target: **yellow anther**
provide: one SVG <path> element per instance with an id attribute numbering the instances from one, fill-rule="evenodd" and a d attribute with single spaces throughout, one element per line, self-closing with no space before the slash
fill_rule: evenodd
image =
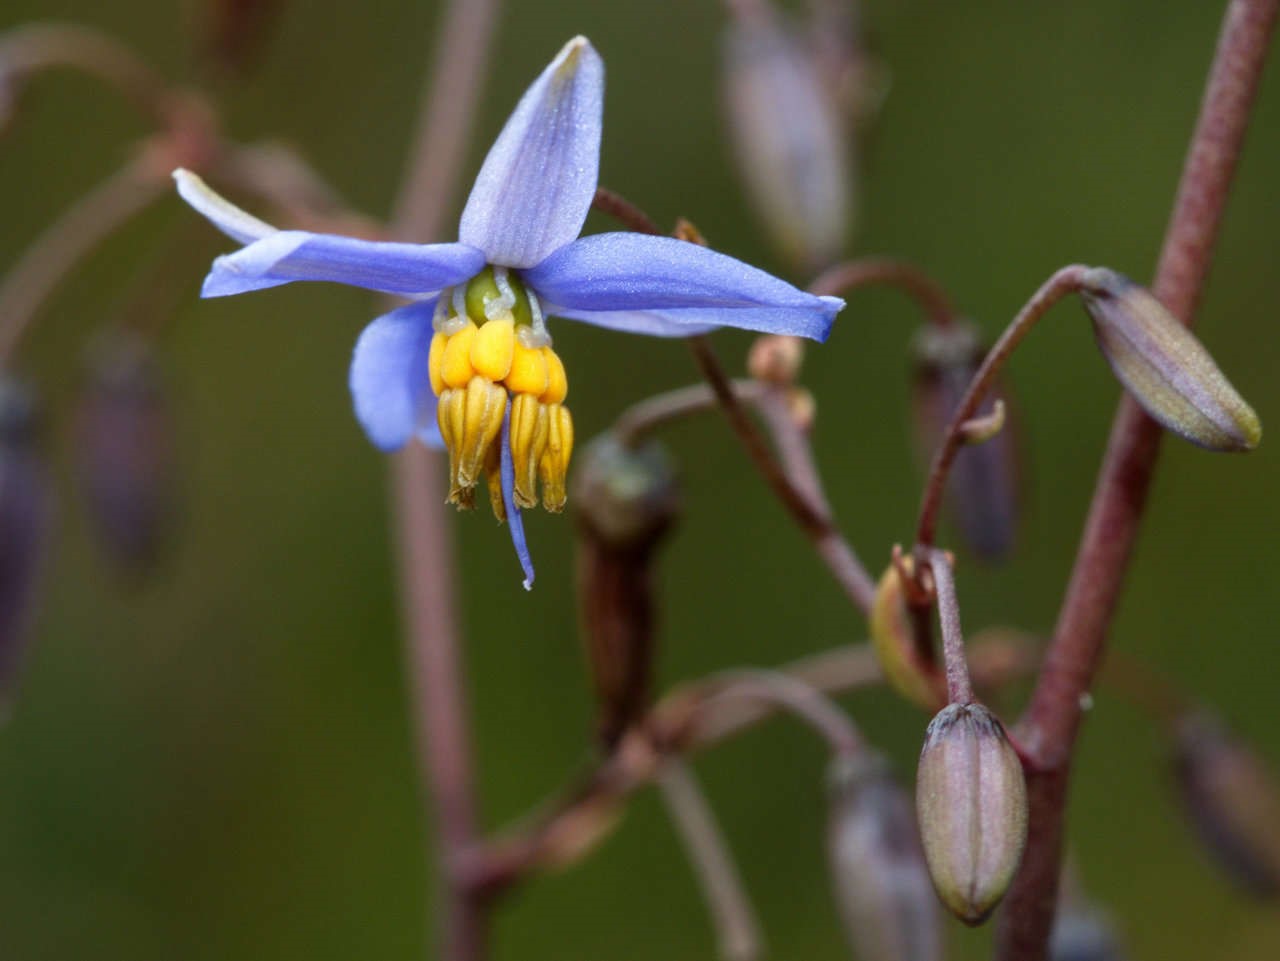
<path id="1" fill-rule="evenodd" d="M 484 322 L 473 337 L 470 348 L 470 363 L 476 374 L 490 381 L 499 382 L 508 376 L 511 369 L 515 345 L 514 320 L 509 317 Z"/>
<path id="2" fill-rule="evenodd" d="M 500 523 L 506 521 L 506 509 L 501 483 L 500 458 L 500 444 L 492 444 L 486 457 L 485 466 L 490 503 L 495 516 Z"/>
<path id="3" fill-rule="evenodd" d="M 517 505 L 523 509 L 535 507 L 537 503 L 537 484 L 539 464 L 548 444 L 549 434 L 548 408 L 530 394 L 517 394 L 512 398 L 510 437 L 514 471 L 514 499 Z"/>
<path id="4" fill-rule="evenodd" d="M 505 381 L 507 386 L 513 394 L 529 394 L 536 398 L 548 390 L 549 378 L 547 361 L 540 348 L 532 349 L 524 346 L 517 338 L 515 343 L 512 364 Z"/>
<path id="5" fill-rule="evenodd" d="M 548 418 L 548 439 L 546 448 L 539 462 L 539 474 L 542 482 L 543 504 L 545 509 L 554 513 L 562 511 L 566 502 L 566 478 L 573 447 L 573 425 L 568 409 L 558 404 L 546 406 Z"/>
<path id="6" fill-rule="evenodd" d="M 443 441 L 449 453 L 450 467 L 449 466 L 450 491 L 447 500 L 462 507 L 461 489 L 456 486 L 455 479 L 457 475 L 459 443 L 463 430 L 465 413 L 466 393 L 465 389 L 446 388 L 441 394 L 437 406 L 437 419 Z"/>
<path id="7" fill-rule="evenodd" d="M 548 377 L 548 386 L 539 398 L 544 404 L 561 404 L 567 396 L 568 387 L 567 377 L 563 363 L 551 347 L 542 347 L 541 351 L 547 363 Z"/>
<path id="8" fill-rule="evenodd" d="M 445 384 L 442 372 L 443 358 L 448 337 L 442 333 L 435 333 L 431 342 L 429 356 L 429 375 L 431 387 L 434 394 L 439 397 L 445 389 Z"/>
<path id="9" fill-rule="evenodd" d="M 464 388 L 469 384 L 475 373 L 470 360 L 471 346 L 479 330 L 474 323 L 469 323 L 457 333 L 449 336 L 442 355 L 440 374 L 445 385 L 452 388 Z"/>

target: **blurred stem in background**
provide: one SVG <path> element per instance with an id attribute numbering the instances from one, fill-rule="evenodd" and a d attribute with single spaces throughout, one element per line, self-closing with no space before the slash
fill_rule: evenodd
<path id="1" fill-rule="evenodd" d="M 419 444 L 410 444 L 393 459 L 392 494 L 408 658 L 411 669 L 421 768 L 435 801 L 435 856 L 440 865 L 438 956 L 453 961 L 473 961 L 485 955 L 487 910 L 474 888 L 462 887 L 455 876 L 459 855 L 472 844 L 477 831 L 470 735 L 456 615 L 451 541 L 444 514 L 445 495 L 440 455 Z M 393 238 L 422 243 L 436 239 L 455 195 L 487 63 L 499 7 L 497 0 L 450 0 L 437 38 L 432 71 L 424 91 L 418 126 L 392 223 Z"/>

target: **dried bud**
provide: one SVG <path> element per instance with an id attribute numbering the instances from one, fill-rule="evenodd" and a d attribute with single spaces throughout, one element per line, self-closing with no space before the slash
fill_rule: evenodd
<path id="1" fill-rule="evenodd" d="M 723 83 L 729 130 L 748 193 L 780 251 L 797 266 L 810 271 L 828 265 L 843 250 L 852 216 L 851 186 L 853 159 L 847 145 L 848 125 L 827 93 L 808 47 L 770 5 L 762 3 L 737 13 L 726 29 L 723 58 Z"/>
<path id="2" fill-rule="evenodd" d="M 941 917 L 929 877 L 909 796 L 892 777 L 882 756 L 861 755 L 855 758 L 837 760 L 830 771 L 829 856 L 839 911 L 852 952 L 861 961 L 939 961 L 944 956 Z"/>
<path id="3" fill-rule="evenodd" d="M 599 704 L 599 734 L 605 745 L 611 747 L 648 705 L 655 615 L 651 586 L 651 569 L 654 550 L 679 513 L 679 493 L 674 474 L 660 448 L 652 443 L 637 450 L 626 447 L 609 433 L 594 440 L 581 454 L 574 476 L 573 502 L 578 520 L 578 592 L 581 625 L 590 669 Z"/>
<path id="4" fill-rule="evenodd" d="M 998 719 L 981 704 L 950 704 L 935 716 L 928 727 L 917 773 L 916 803 L 924 849 L 935 888 L 945 905 L 964 923 L 976 926 L 987 918 L 1006 891 L 1020 862 L 1027 831 L 1027 794 L 1021 764 Z"/>
<path id="5" fill-rule="evenodd" d="M 1002 429 L 979 445 L 963 448 L 955 459 L 947 490 L 948 502 L 961 538 L 978 557 L 993 561 L 1003 558 L 1013 547 L 1019 512 L 1018 452 L 1013 424 Z M 915 362 L 913 398 L 917 444 L 921 461 L 927 464 L 933 456 L 954 413 L 986 353 L 973 326 L 956 322 L 945 327 L 931 326 L 921 328 L 913 343 Z M 992 412 L 997 404 L 1008 406 L 1005 389 L 996 387 L 982 412 Z"/>
<path id="6" fill-rule="evenodd" d="M 52 505 L 44 469 L 35 449 L 35 417 L 32 396 L 20 385 L 4 379 L 0 384 L 0 708 L 8 710 L 25 650 L 38 589 L 38 582 L 52 518 Z"/>
<path id="7" fill-rule="evenodd" d="M 206 30 L 205 46 L 210 55 L 222 68 L 239 72 L 256 59 L 272 21 L 275 17 L 280 0 L 206 0 Z"/>
<path id="8" fill-rule="evenodd" d="M 879 581 L 870 617 L 870 635 L 879 665 L 889 683 L 900 695 L 930 711 L 935 711 L 946 702 L 945 680 L 935 663 L 924 661 L 916 643 L 916 623 L 907 593 L 910 588 L 897 567 L 891 563 Z M 900 559 L 902 570 L 910 577 L 915 565 L 908 555 Z"/>
<path id="9" fill-rule="evenodd" d="M 798 374 L 804 358 L 804 344 L 801 338 L 789 335 L 768 334 L 757 338 L 750 348 L 747 363 L 747 370 L 753 378 L 784 387 L 793 384 Z"/>
<path id="10" fill-rule="evenodd" d="M 1149 291 L 1109 269 L 1093 268 L 1085 276 L 1080 296 L 1093 323 L 1098 345 L 1119 380 L 1145 411 L 1165 428 L 1202 447 L 1218 451 L 1250 451 L 1260 443 L 1262 429 L 1258 417 L 1227 380 L 1203 346 Z"/>
<path id="11" fill-rule="evenodd" d="M 1182 718 L 1175 728 L 1175 777 L 1183 805 L 1200 840 L 1221 869 L 1249 893 L 1261 898 L 1274 898 L 1280 891 L 1280 786 L 1264 761 L 1244 742 L 1228 730 L 1218 718 L 1201 711 Z"/>
<path id="12" fill-rule="evenodd" d="M 77 417 L 77 466 L 80 491 L 94 533 L 108 557 L 127 571 L 141 574 L 152 567 L 158 559 L 175 510 L 175 458 L 173 430 L 160 368 L 149 342 L 137 336 L 117 335 L 95 342 L 89 356 Z"/>

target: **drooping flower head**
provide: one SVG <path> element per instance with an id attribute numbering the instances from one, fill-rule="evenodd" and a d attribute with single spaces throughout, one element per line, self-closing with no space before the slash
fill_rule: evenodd
<path id="1" fill-rule="evenodd" d="M 573 443 L 572 420 L 564 403 L 569 385 L 545 322 L 552 315 L 618 330 L 664 337 L 690 336 L 724 326 L 825 339 L 843 300 L 814 296 L 732 258 L 678 239 L 623 232 L 578 238 L 596 190 L 602 124 L 603 62 L 585 37 L 571 39 L 523 96 L 485 160 L 462 215 L 458 243 L 425 244 L 377 242 L 326 234 L 279 230 L 235 207 L 186 170 L 174 172 L 180 195 L 243 248 L 216 259 L 202 289 L 205 297 L 226 296 L 303 280 L 334 281 L 413 299 L 411 303 L 373 320 L 357 341 L 349 377 L 356 415 L 373 444 L 394 451 L 413 438 L 450 452 L 450 501 L 462 509 L 473 506 L 475 488 L 485 477 L 494 511 L 508 523 L 529 587 L 533 576 L 519 511 L 537 503 L 539 483 L 545 509 L 558 512 L 565 504 L 565 480 Z"/>

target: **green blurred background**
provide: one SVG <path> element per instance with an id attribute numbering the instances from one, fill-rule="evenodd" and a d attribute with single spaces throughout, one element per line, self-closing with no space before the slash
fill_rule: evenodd
<path id="1" fill-rule="evenodd" d="M 203 305 L 193 300 L 203 264 L 226 244 L 170 199 L 97 254 L 49 306 L 20 360 L 47 400 L 48 449 L 61 502 L 59 531 L 20 701 L 0 740 L 0 952 L 6 959 L 279 959 L 422 958 L 427 952 L 432 878 L 401 663 L 386 500 L 387 463 L 359 434 L 344 385 L 351 346 L 376 305 L 356 290 L 299 286 Z M 865 157 L 855 251 L 910 257 L 936 276 L 991 335 L 1055 267 L 1079 259 L 1150 277 L 1222 8 L 1201 0 L 1052 3 L 880 0 L 864 10 L 892 87 Z M 714 2 L 558 0 L 507 5 L 467 167 L 468 178 L 522 89 L 569 35 L 587 33 L 609 67 L 602 179 L 666 221 L 690 215 L 718 248 L 782 272 L 744 203 L 723 133 L 716 77 L 722 12 Z M 1274 441 L 1248 457 L 1212 456 L 1170 441 L 1114 637 L 1219 707 L 1272 759 L 1278 758 L 1274 572 L 1280 454 Z M 662 558 L 662 686 L 730 665 L 770 664 L 864 637 L 866 629 L 759 481 L 720 420 L 711 416 L 670 432 L 687 490 L 685 522 Z M 538 514 L 527 523 L 541 574 L 531 595 L 520 590 L 505 534 L 481 513 L 454 524 L 485 824 L 498 827 L 555 791 L 588 758 L 592 715 L 574 623 L 571 522 Z M 225 126 L 239 140 L 275 136 L 297 143 L 356 206 L 381 217 L 394 196 L 439 10 L 423 0 L 285 2 L 253 78 L 225 90 Z M 1137 710 L 1102 694 L 1085 728 L 1071 806 L 1071 842 L 1089 891 L 1115 915 L 1134 957 L 1267 959 L 1280 954 L 1280 916 L 1234 892 L 1207 867 L 1169 798 L 1161 739 Z M 99 561 L 71 487 L 69 419 L 85 337 L 110 321 L 157 258 L 156 244 L 181 251 L 164 269 L 190 292 L 164 344 L 179 420 L 186 509 L 177 545 L 155 581 L 126 590 Z M 1076 307 L 1060 307 L 1019 353 L 1010 373 L 1026 426 L 1028 508 L 1014 562 L 998 570 L 964 563 L 959 579 L 966 626 L 1051 627 L 1118 392 Z M 579 868 L 529 884 L 496 915 L 495 958 L 697 959 L 714 956 L 705 912 L 662 806 L 643 793 L 612 840 Z M 859 550 L 879 568 L 893 542 L 909 538 L 920 484 L 908 443 L 906 344 L 918 317 L 898 294 L 855 295 L 825 350 L 812 352 L 805 376 L 820 401 L 815 443 L 836 510 Z M 717 750 L 696 765 L 741 863 L 775 958 L 842 959 L 823 850 L 822 748 L 804 730 L 781 721 Z M 1280 72 L 1267 76 L 1202 313 L 1202 338 L 1266 423 L 1280 417 L 1276 251 L 1280 233 Z M 10 264 L 43 225 L 122 160 L 142 126 L 113 96 L 63 72 L 40 81 L 0 152 L 0 264 Z M 681 346 L 560 324 L 556 343 L 569 368 L 580 436 L 596 434 L 631 401 L 696 377 Z M 194 0 L 4 0 L 0 28 L 42 17 L 89 22 L 126 38 L 171 77 L 192 79 L 201 9 Z M 883 693 L 845 702 L 909 779 L 926 718 Z M 990 934 L 954 926 L 955 957 L 983 958 Z M 737 368 L 750 338 L 726 332 L 715 342 Z"/>

